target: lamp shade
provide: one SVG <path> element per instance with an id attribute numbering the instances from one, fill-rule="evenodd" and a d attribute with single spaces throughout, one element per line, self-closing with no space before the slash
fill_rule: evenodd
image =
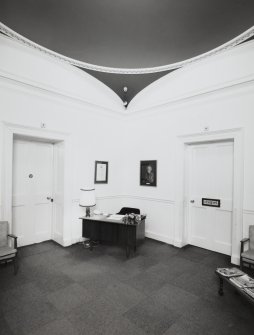
<path id="1" fill-rule="evenodd" d="M 83 188 L 81 189 L 80 190 L 80 198 L 79 205 L 83 207 L 91 207 L 95 206 L 96 202 L 95 195 L 95 189 L 91 188 Z"/>

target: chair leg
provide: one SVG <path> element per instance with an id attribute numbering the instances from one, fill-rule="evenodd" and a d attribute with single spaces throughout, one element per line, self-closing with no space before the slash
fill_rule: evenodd
<path id="1" fill-rule="evenodd" d="M 17 258 L 16 256 L 13 260 L 14 270 L 14 275 L 17 275 L 18 269 L 18 265 Z"/>
<path id="2" fill-rule="evenodd" d="M 240 258 L 240 268 L 242 271 L 243 267 L 243 261 L 241 256 Z"/>

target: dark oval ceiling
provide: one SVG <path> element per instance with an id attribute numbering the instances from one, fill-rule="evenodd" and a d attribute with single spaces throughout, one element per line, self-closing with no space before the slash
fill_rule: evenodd
<path id="1" fill-rule="evenodd" d="M 110 67 L 133 68 L 153 67 L 178 62 L 201 54 L 219 46 L 238 36 L 254 24 L 254 0 L 95 0 L 0 0 L 0 21 L 27 38 L 41 45 L 64 55 L 89 63 Z M 118 94 L 125 84 L 132 85 L 132 96 L 145 86 L 166 73 L 143 75 L 119 75 L 94 73 L 90 70 L 89 73 L 94 75 L 115 90 Z"/>

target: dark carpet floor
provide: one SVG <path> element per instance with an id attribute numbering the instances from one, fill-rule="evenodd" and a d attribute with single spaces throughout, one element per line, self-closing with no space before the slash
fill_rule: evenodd
<path id="1" fill-rule="evenodd" d="M 0 265 L 0 335 L 7 335 L 112 335 L 186 335 L 190 334 L 223 335 L 248 335 L 254 333 L 254 310 L 252 306 L 233 291 L 231 287 L 225 287 L 225 293 L 223 297 L 218 296 L 218 280 L 214 270 L 219 266 L 227 266 L 231 263 L 229 257 L 191 246 L 179 249 L 149 239 L 138 249 L 135 257 L 126 260 L 124 250 L 110 246 L 98 246 L 92 253 L 79 244 L 64 248 L 51 241 L 20 248 L 19 257 L 20 268 L 17 276 L 13 275 L 13 265 Z"/>

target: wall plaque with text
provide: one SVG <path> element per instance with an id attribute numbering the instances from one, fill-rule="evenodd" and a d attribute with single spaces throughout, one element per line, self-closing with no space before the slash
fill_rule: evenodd
<path id="1" fill-rule="evenodd" d="M 206 198 L 202 198 L 202 206 L 216 207 L 219 208 L 221 204 L 220 199 L 214 199 Z"/>

